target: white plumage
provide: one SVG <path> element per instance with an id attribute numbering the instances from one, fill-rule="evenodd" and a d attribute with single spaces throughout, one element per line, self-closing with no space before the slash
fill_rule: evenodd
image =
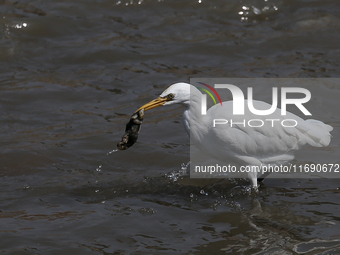
<path id="1" fill-rule="evenodd" d="M 185 129 L 190 137 L 190 141 L 202 151 L 206 154 L 215 159 L 229 164 L 234 162 L 243 165 L 256 166 L 269 164 L 274 165 L 286 163 L 294 158 L 294 152 L 307 144 L 317 147 L 327 146 L 330 142 L 331 136 L 329 132 L 333 129 L 330 125 L 324 124 L 323 122 L 311 119 L 304 120 L 294 114 L 287 112 L 286 116 L 281 115 L 280 109 L 278 109 L 272 114 L 268 116 L 263 116 L 255 115 L 245 108 L 245 115 L 233 115 L 233 105 L 232 101 L 223 102 L 223 105 L 215 105 L 208 110 L 206 115 L 201 115 L 201 93 L 198 89 L 191 85 L 186 83 L 177 83 L 172 85 L 163 92 L 160 97 L 141 107 L 147 110 L 154 108 L 161 105 L 181 104 L 185 106 L 183 117 Z M 221 118 L 239 123 L 246 122 L 251 119 L 263 120 L 264 125 L 260 127 L 251 127 L 243 124 L 229 125 L 217 125 L 213 128 L 213 119 L 221 119 Z M 272 106 L 262 101 L 253 101 L 254 107 L 259 110 L 269 109 Z M 284 127 L 279 123 L 286 119 L 288 124 L 290 119 L 296 120 L 297 124 L 295 127 Z M 257 187 L 257 173 L 248 173 L 247 177 L 251 180 L 253 188 Z M 268 121 L 265 119 L 274 119 L 279 120 L 274 122 Z"/>

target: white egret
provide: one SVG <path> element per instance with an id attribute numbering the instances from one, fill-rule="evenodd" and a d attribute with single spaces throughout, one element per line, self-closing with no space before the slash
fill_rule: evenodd
<path id="1" fill-rule="evenodd" d="M 223 102 L 223 105 L 216 105 L 208 109 L 206 116 L 201 114 L 201 103 L 202 93 L 195 87 L 186 83 L 176 83 L 167 88 L 158 98 L 142 106 L 138 110 L 144 109 L 146 111 L 164 105 L 181 104 L 185 106 L 183 117 L 185 129 L 190 137 L 190 141 L 206 154 L 213 158 L 227 163 L 236 162 L 240 164 L 249 166 L 272 165 L 283 164 L 291 161 L 294 157 L 293 153 L 304 145 L 308 144 L 312 146 L 319 147 L 327 146 L 330 142 L 332 127 L 320 121 L 309 119 L 305 120 L 289 112 L 283 117 L 279 108 L 274 113 L 270 115 L 270 119 L 278 119 L 274 127 L 272 122 L 264 121 L 269 116 L 261 116 L 255 115 L 248 110 L 242 117 L 246 122 L 251 119 L 258 119 L 263 120 L 264 125 L 260 127 L 253 127 L 241 125 L 217 125 L 214 129 L 212 123 L 214 118 L 233 119 L 238 122 L 241 122 L 232 114 L 232 101 Z M 252 184 L 253 188 L 257 189 L 257 172 L 249 172 L 246 177 L 250 179 Z M 272 106 L 262 101 L 253 101 L 253 104 L 256 109 L 268 109 Z M 298 124 L 294 127 L 285 127 L 279 124 L 281 120 L 293 119 Z"/>

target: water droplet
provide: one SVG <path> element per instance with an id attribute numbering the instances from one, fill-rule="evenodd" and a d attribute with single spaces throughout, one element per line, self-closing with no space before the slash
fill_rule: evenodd
<path id="1" fill-rule="evenodd" d="M 205 191 L 202 189 L 200 192 L 200 194 L 205 194 Z"/>
<path id="2" fill-rule="evenodd" d="M 252 5 L 253 11 L 256 15 L 257 15 L 261 14 L 261 10 L 253 6 Z"/>
<path id="3" fill-rule="evenodd" d="M 262 11 L 268 11 L 270 9 L 269 6 L 266 6 L 262 8 Z"/>
<path id="4" fill-rule="evenodd" d="M 99 192 L 98 188 L 96 191 L 95 189 L 95 193 L 98 193 Z"/>
<path id="5" fill-rule="evenodd" d="M 101 170 L 102 165 L 99 165 L 96 169 L 97 172 L 100 172 Z"/>
<path id="6" fill-rule="evenodd" d="M 25 23 L 19 24 L 17 24 L 13 26 L 14 28 L 19 29 L 27 27 L 27 23 L 23 22 Z"/>
<path id="7" fill-rule="evenodd" d="M 113 154 L 113 153 L 118 151 L 118 149 L 114 149 L 114 150 L 108 152 L 107 155 L 109 155 Z"/>

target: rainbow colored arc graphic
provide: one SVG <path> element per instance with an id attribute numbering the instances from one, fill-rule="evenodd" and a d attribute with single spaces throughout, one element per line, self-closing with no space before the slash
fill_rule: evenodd
<path id="1" fill-rule="evenodd" d="M 222 102 L 220 97 L 216 90 L 211 86 L 207 84 L 200 82 L 198 82 L 198 83 L 203 85 L 210 89 L 210 90 L 214 92 L 214 93 L 218 98 L 221 105 L 222 107 Z M 213 100 L 216 106 L 216 104 L 217 104 L 215 99 L 213 95 L 212 96 L 211 92 L 206 89 L 199 87 L 197 88 L 207 93 Z"/>

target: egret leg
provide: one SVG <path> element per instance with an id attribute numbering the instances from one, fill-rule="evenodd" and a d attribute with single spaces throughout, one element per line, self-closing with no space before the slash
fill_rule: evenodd
<path id="1" fill-rule="evenodd" d="M 257 175 L 256 173 L 251 173 L 249 177 L 251 181 L 252 188 L 256 193 L 258 192 L 258 188 Z"/>

